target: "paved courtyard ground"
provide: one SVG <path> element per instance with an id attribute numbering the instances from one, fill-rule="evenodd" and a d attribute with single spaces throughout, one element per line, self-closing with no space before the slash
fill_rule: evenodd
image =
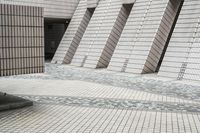
<path id="1" fill-rule="evenodd" d="M 16 110 L 0 112 L 0 133 L 200 133 L 200 82 L 180 81 L 158 77 L 154 74 L 140 75 L 113 72 L 102 69 L 97 70 L 75 67 L 67 65 L 57 65 L 46 63 L 46 72 L 43 74 L 34 74 L 19 76 L 4 77 L 0 78 L 0 91 L 5 92 L 29 99 L 34 101 L 34 106 Z"/>

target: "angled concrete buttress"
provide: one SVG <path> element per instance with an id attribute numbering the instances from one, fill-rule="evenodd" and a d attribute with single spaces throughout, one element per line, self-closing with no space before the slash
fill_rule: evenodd
<path id="1" fill-rule="evenodd" d="M 95 7 L 98 1 L 94 0 L 95 2 L 89 4 L 90 6 L 88 9 L 88 4 L 87 0 L 80 0 L 80 1 L 75 12 L 67 29 L 59 46 L 56 52 L 52 61 L 52 63 L 56 63 L 63 64 L 61 63 L 69 64 L 71 61 L 73 57 L 85 31 L 91 18 Z"/>
<path id="2" fill-rule="evenodd" d="M 80 66 L 92 68 L 103 68 L 108 66 L 110 60 L 116 45 L 119 39 L 127 19 L 130 12 L 127 10 L 131 10 L 131 6 L 127 6 L 127 7 L 123 6 L 122 1 L 120 0 L 100 0 L 96 9 L 86 30 L 85 34 L 84 34 L 76 53 L 73 59 L 71 64 L 76 66 Z"/>
<path id="3" fill-rule="evenodd" d="M 192 80 L 200 80 L 200 1 L 198 0 L 185 0 L 181 11 L 176 25 L 173 33 L 168 47 L 162 64 L 159 72 L 158 75 L 166 77 L 168 77 L 181 80 L 181 79 Z"/>
<path id="4" fill-rule="evenodd" d="M 174 22 L 178 11 L 180 6 L 181 1 L 177 0 L 136 0 L 123 31 L 111 60 L 108 68 L 109 70 L 125 72 L 134 73 L 148 73 L 155 72 L 162 54 L 162 52 L 165 46 Z"/>

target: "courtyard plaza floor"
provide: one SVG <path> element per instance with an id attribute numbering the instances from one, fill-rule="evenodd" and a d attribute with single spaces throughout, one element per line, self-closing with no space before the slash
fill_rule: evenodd
<path id="1" fill-rule="evenodd" d="M 180 81 L 159 77 L 154 74 L 140 75 L 113 72 L 105 69 L 96 69 L 98 70 L 75 67 L 68 65 L 59 65 L 47 63 L 46 66 L 46 72 L 43 74 L 33 74 L 17 76 L 5 77 L 0 77 L 0 91 L 19 96 L 34 101 L 34 106 L 8 111 L 0 112 L 0 133 L 200 133 L 200 82 Z"/>

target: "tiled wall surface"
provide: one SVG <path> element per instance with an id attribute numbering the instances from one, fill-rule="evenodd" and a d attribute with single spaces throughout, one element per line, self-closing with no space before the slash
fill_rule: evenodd
<path id="1" fill-rule="evenodd" d="M 180 1 L 174 0 L 140 0 L 135 2 L 130 15 L 123 31 L 121 37 L 113 55 L 110 63 L 108 69 L 110 70 L 126 72 L 135 73 L 148 73 L 155 72 L 163 50 L 166 43 L 174 21 L 180 5 Z"/>
<path id="2" fill-rule="evenodd" d="M 72 16 L 76 8 L 79 1 L 80 0 L 0 0 L 0 5 L 1 3 L 6 4 L 23 5 L 34 6 L 43 7 L 44 9 L 44 17 L 51 18 L 57 18 L 70 19 Z"/>
<path id="3" fill-rule="evenodd" d="M 99 0 L 87 0 L 87 7 L 90 8 L 96 8 L 98 4 Z"/>
<path id="4" fill-rule="evenodd" d="M 71 61 L 73 57 L 85 31 L 87 27 L 93 13 L 93 11 L 88 9 L 87 8 L 87 0 L 80 0 L 80 1 L 76 10 L 66 31 L 60 44 L 58 48 L 52 61 L 52 63 L 64 63 L 69 64 Z"/>
<path id="5" fill-rule="evenodd" d="M 176 25 L 173 33 L 162 64 L 161 68 L 158 75 L 162 76 L 178 79 L 200 80 L 200 1 L 198 0 L 185 0 L 181 11 Z"/>
<path id="6" fill-rule="evenodd" d="M 35 73 L 39 73 L 44 71 L 44 50 L 43 15 L 43 8 L 36 7 L 20 6 L 8 5 L 0 4 L 0 76 L 4 76 L 22 74 Z"/>
<path id="7" fill-rule="evenodd" d="M 136 2 L 136 0 L 121 0 L 122 4 L 131 4 Z"/>

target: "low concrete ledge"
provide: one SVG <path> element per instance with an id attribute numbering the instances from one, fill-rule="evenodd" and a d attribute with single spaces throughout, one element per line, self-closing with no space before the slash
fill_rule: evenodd
<path id="1" fill-rule="evenodd" d="M 32 106 L 33 104 L 33 102 L 32 101 L 28 100 L 18 97 L 10 95 L 9 95 L 5 93 L 0 92 L 0 111 L 15 109 L 24 107 L 28 106 Z"/>

